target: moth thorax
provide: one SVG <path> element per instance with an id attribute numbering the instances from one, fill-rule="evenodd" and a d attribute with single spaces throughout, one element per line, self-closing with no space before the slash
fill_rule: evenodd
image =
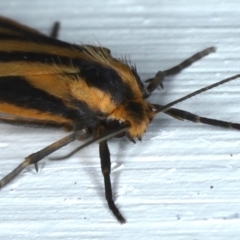
<path id="1" fill-rule="evenodd" d="M 150 104 L 148 103 L 143 99 L 136 99 L 138 100 L 134 100 L 125 102 L 117 107 L 109 117 L 110 119 L 114 119 L 120 121 L 126 122 L 131 125 L 130 126 L 128 132 L 129 136 L 133 138 L 137 138 L 142 137 L 149 123 L 154 116 L 154 113 Z"/>

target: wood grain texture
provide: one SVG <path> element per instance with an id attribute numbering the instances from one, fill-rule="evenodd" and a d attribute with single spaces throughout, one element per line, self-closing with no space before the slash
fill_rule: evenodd
<path id="1" fill-rule="evenodd" d="M 64 161 L 52 161 L 45 159 L 39 165 L 39 173 L 30 167 L 0 192 L 0 239 L 106 239 L 143 239 L 180 240 L 190 239 L 199 240 L 238 240 L 240 233 L 240 136 L 238 131 L 228 130 L 192 123 L 178 121 L 160 113 L 149 127 L 141 143 L 133 144 L 124 139 L 113 139 L 110 144 L 113 165 L 112 178 L 116 202 L 128 222 L 124 225 L 120 225 L 111 214 L 104 199 L 103 179 L 101 175 L 97 144 L 93 145 Z M 188 0 L 172 1 L 104 1 L 79 1 L 75 0 L 61 1 L 61 5 L 56 5 L 56 1 L 32 1 L 28 0 L 16 1 L 10 0 L 0 2 L 0 14 L 14 19 L 48 34 L 52 22 L 59 20 L 62 24 L 60 38 L 70 42 L 98 43 L 109 48 L 115 55 L 131 57 L 132 62 L 136 63 L 140 76 L 144 79 L 151 77 L 159 70 L 171 67 L 198 51 L 211 46 L 217 46 L 217 51 L 176 76 L 166 78 L 164 91 L 156 91 L 150 102 L 165 104 L 206 85 L 238 73 L 240 69 L 240 40 L 240 2 L 231 0 L 193 1 Z M 20 163 L 29 154 L 40 149 L 64 136 L 64 132 L 44 128 L 38 129 L 5 125 L 0 125 L 0 173 L 2 177 Z M 215 117 L 222 120 L 240 122 L 239 102 L 240 79 L 212 90 L 180 104 L 176 107 L 207 117 Z M 53 156 L 62 156 L 78 146 L 78 141 L 56 152 Z"/>

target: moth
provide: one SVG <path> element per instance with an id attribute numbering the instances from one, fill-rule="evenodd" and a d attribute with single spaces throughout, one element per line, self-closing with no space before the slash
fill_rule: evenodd
<path id="1" fill-rule="evenodd" d="M 77 151 L 93 143 L 98 143 L 100 156 L 101 168 L 104 180 L 105 195 L 109 208 L 120 223 L 127 222 L 114 203 L 110 178 L 111 166 L 110 154 L 107 141 L 111 138 L 126 136 L 130 141 L 134 142 L 141 139 L 149 124 L 157 113 L 162 112 L 180 120 L 186 120 L 228 128 L 240 129 L 240 124 L 222 121 L 198 116 L 182 110 L 171 107 L 175 104 L 219 85 L 240 77 L 240 75 L 236 75 L 196 91 L 166 105 L 150 103 L 147 99 L 159 86 L 163 88 L 163 81 L 166 76 L 173 75 L 216 50 L 213 46 L 195 54 L 178 65 L 167 70 L 157 72 L 155 76 L 143 82 L 138 75 L 136 67 L 124 59 L 112 57 L 110 50 L 101 46 L 71 44 L 56 39 L 60 25 L 56 22 L 49 37 L 36 30 L 6 18 L 0 16 L 0 120 L 3 123 L 34 126 L 45 126 L 61 128 L 73 132 L 66 137 L 26 157 L 24 161 L 11 172 L 0 180 L 0 189 L 19 174 L 23 169 L 32 164 L 38 169 L 37 165 L 39 161 L 53 152 L 75 140 L 87 139 L 86 143 L 80 146 Z"/>

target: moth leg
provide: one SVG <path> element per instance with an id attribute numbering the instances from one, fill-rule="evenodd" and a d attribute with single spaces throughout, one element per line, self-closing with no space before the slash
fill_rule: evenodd
<path id="1" fill-rule="evenodd" d="M 25 158 L 25 160 L 17 167 L 11 172 L 3 178 L 0 181 L 0 189 L 12 180 L 24 169 L 28 166 L 32 164 L 34 164 L 37 171 L 37 163 L 45 157 L 64 146 L 77 139 L 82 135 L 82 131 L 80 130 L 79 130 L 61 139 L 46 147 L 41 150 L 34 153 Z"/>
<path id="2" fill-rule="evenodd" d="M 57 39 L 58 37 L 60 27 L 60 23 L 59 22 L 55 22 L 53 26 L 49 35 L 51 38 Z"/>
<path id="3" fill-rule="evenodd" d="M 150 82 L 146 88 L 144 89 L 143 96 L 144 99 L 148 98 L 155 89 L 159 86 L 163 89 L 164 87 L 163 88 L 163 83 L 162 83 L 165 77 L 165 76 L 164 72 L 160 71 L 155 75 L 155 77 L 148 80 L 146 81 Z"/>
<path id="4" fill-rule="evenodd" d="M 113 200 L 111 182 L 110 176 L 111 168 L 111 162 L 109 149 L 107 143 L 107 141 L 106 140 L 99 143 L 99 149 L 101 164 L 101 168 L 104 179 L 105 193 L 105 195 L 109 208 L 120 223 L 125 223 L 126 221 L 119 211 L 115 204 Z M 99 129 L 100 131 L 100 135 L 101 133 L 101 129 Z"/>
<path id="5" fill-rule="evenodd" d="M 158 71 L 154 78 L 151 78 L 145 81 L 150 83 L 149 84 L 146 88 L 146 90 L 147 94 L 145 98 L 146 98 L 151 95 L 151 93 L 160 85 L 163 89 L 163 85 L 162 83 L 165 77 L 168 76 L 177 74 L 194 63 L 195 62 L 210 54 L 211 53 L 216 51 L 216 50 L 213 46 L 195 54 L 189 58 L 188 58 L 179 64 L 171 68 L 164 71 Z"/>
<path id="6" fill-rule="evenodd" d="M 194 63 L 194 62 L 198 61 L 204 57 L 216 51 L 216 48 L 214 47 L 210 47 L 193 55 L 189 58 L 185 60 L 176 66 L 164 71 L 166 77 L 167 76 L 173 75 L 177 74 Z"/>
<path id="7" fill-rule="evenodd" d="M 233 123 L 225 121 L 203 117 L 202 117 L 186 111 L 174 108 L 172 108 L 163 113 L 165 113 L 179 120 L 186 120 L 199 123 L 207 124 L 209 125 L 221 127 L 231 129 L 235 129 L 240 130 L 240 124 L 238 123 Z"/>

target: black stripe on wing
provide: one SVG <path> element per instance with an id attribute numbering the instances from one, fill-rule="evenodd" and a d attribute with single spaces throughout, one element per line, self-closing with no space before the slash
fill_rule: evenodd
<path id="1" fill-rule="evenodd" d="M 13 105 L 25 108 L 38 110 L 38 111 L 50 113 L 56 115 L 62 116 L 70 119 L 74 119 L 79 117 L 79 112 L 68 107 L 65 104 L 61 99 L 54 96 L 42 90 L 36 88 L 29 83 L 24 77 L 16 76 L 10 76 L 8 77 L 0 77 L 0 102 L 4 102 L 9 103 Z"/>
<path id="2" fill-rule="evenodd" d="M 72 69 L 75 68 L 80 70 L 77 72 L 72 74 L 67 74 L 75 80 L 79 79 L 83 80 L 87 83 L 89 87 L 93 87 L 97 88 L 102 91 L 111 94 L 112 98 L 115 103 L 120 103 L 127 99 L 133 98 L 133 92 L 129 85 L 123 82 L 119 75 L 114 69 L 108 68 L 92 62 L 79 59 L 74 59 L 67 57 L 60 56 L 43 53 L 25 52 L 8 52 L 0 51 L 0 63 L 2 62 L 4 63 L 13 61 L 16 65 L 18 61 L 20 62 L 41 63 L 55 65 L 64 66 L 62 65 L 68 66 Z M 76 73 L 77 73 L 78 77 L 76 77 Z M 42 71 L 44 72 L 44 68 Z"/>

